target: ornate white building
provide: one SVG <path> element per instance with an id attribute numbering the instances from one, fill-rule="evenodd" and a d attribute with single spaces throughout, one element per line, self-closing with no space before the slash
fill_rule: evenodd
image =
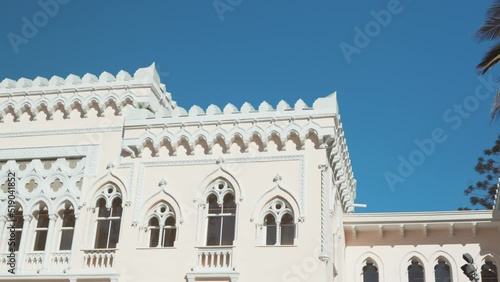
<path id="1" fill-rule="evenodd" d="M 300 100 L 291 106 L 282 100 L 275 108 L 263 101 L 256 109 L 247 102 L 239 108 L 229 104 L 222 108 L 212 104 L 205 110 L 196 105 L 187 110 L 175 104 L 153 65 L 137 70 L 133 76 L 127 73 L 76 76 L 11 80 L 5 78 L 0 85 L 0 281 L 241 281 L 297 282 L 302 281 L 469 281 L 460 271 L 462 253 L 471 253 L 479 266 L 484 264 L 492 269 L 500 262 L 500 210 L 489 211 L 363 214 L 354 213 L 356 188 L 335 94 L 317 100 L 310 107 Z M 484 272 L 482 281 L 498 281 L 491 272 Z"/>

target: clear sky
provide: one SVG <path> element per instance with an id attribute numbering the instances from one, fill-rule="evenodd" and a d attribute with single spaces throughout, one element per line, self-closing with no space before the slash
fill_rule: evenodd
<path id="1" fill-rule="evenodd" d="M 88 72 L 98 74 L 105 70 L 114 74 L 122 69 L 132 73 L 138 68 L 157 62 L 162 81 L 179 105 L 187 109 L 196 104 L 204 108 L 213 103 L 221 107 L 230 102 L 240 107 L 246 100 L 256 107 L 264 100 L 275 106 L 282 98 L 292 105 L 301 97 L 310 106 L 315 99 L 337 91 L 341 115 L 357 185 L 357 202 L 367 204 L 368 208 L 355 210 L 359 212 L 453 210 L 469 203 L 462 191 L 479 178 L 473 167 L 484 149 L 492 146 L 499 131 L 500 121 L 489 124 L 489 113 L 493 92 L 491 86 L 479 81 L 474 67 L 490 45 L 474 42 L 473 33 L 481 24 L 490 1 L 422 1 L 417 0 L 309 1 L 284 0 L 266 1 L 233 0 L 181 1 L 90 1 L 60 0 L 61 4 L 54 5 L 54 0 L 40 1 L 51 4 L 44 8 L 36 1 L 2 1 L 0 13 L 0 78 L 67 76 L 71 73 L 81 76 Z M 398 172 L 398 166 L 407 161 L 411 163 Z M 426 147 L 420 148 L 414 140 L 421 141 Z"/>

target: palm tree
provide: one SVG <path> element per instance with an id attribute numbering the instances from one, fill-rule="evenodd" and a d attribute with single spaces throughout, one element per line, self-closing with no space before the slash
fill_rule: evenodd
<path id="1" fill-rule="evenodd" d="M 486 14 L 487 16 L 485 21 L 482 27 L 475 33 L 475 38 L 481 42 L 486 41 L 492 40 L 497 41 L 500 39 L 500 0 L 493 0 L 492 6 L 488 9 Z M 477 71 L 482 75 L 486 73 L 489 69 L 497 64 L 500 60 L 500 43 L 497 43 L 487 52 L 481 61 L 477 66 Z M 500 115 L 500 92 L 497 92 L 494 99 L 491 111 L 491 120 Z"/>

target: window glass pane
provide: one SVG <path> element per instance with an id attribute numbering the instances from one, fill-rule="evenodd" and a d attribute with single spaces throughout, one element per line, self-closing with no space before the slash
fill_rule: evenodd
<path id="1" fill-rule="evenodd" d="M 268 214 L 265 218 L 264 223 L 266 230 L 266 245 L 274 245 L 276 244 L 277 236 L 277 228 L 274 215 Z"/>
<path id="2" fill-rule="evenodd" d="M 168 217 L 165 222 L 165 226 L 170 226 L 174 227 L 175 225 L 175 218 L 171 217 Z"/>
<path id="3" fill-rule="evenodd" d="M 75 223 L 75 218 L 74 211 L 72 210 L 66 210 L 63 215 L 63 220 L 62 227 L 74 227 Z"/>
<path id="4" fill-rule="evenodd" d="M 236 206 L 235 199 L 233 194 L 232 194 L 229 193 L 224 196 L 223 213 L 229 213 L 234 214 L 236 211 Z"/>
<path id="5" fill-rule="evenodd" d="M 152 247 L 157 247 L 158 245 L 160 233 L 160 230 L 155 228 L 156 229 L 150 229 L 150 242 L 149 246 Z"/>
<path id="6" fill-rule="evenodd" d="M 44 251 L 47 237 L 47 230 L 39 230 L 41 231 L 36 231 L 36 235 L 34 247 L 34 251 Z"/>
<path id="7" fill-rule="evenodd" d="M 105 200 L 101 198 L 97 203 L 98 213 L 98 217 L 102 218 L 103 217 L 109 217 L 111 211 L 106 208 L 106 204 Z"/>
<path id="8" fill-rule="evenodd" d="M 281 245 L 292 245 L 294 244 L 295 232 L 295 225 L 293 221 L 293 217 L 289 214 L 285 214 L 282 218 L 281 223 Z"/>
<path id="9" fill-rule="evenodd" d="M 411 264 L 408 268 L 408 276 L 409 282 L 423 282 L 424 280 L 424 271 L 423 266 L 421 266 L 417 260 L 412 260 Z"/>
<path id="10" fill-rule="evenodd" d="M 20 231 L 16 231 L 15 234 L 16 238 L 15 236 L 15 248 L 14 246 L 15 251 L 19 251 L 19 248 L 22 234 L 22 230 L 18 230 Z"/>
<path id="11" fill-rule="evenodd" d="M 367 263 L 365 267 L 363 267 L 363 282 L 377 282 L 379 281 L 378 276 L 378 269 L 372 264 L 374 263 Z"/>
<path id="12" fill-rule="evenodd" d="M 19 212 L 16 212 L 15 217 L 16 222 L 15 226 L 16 230 L 18 228 L 22 228 L 24 223 L 24 219 L 21 211 L 17 211 Z"/>
<path id="13" fill-rule="evenodd" d="M 436 265 L 434 269 L 435 271 L 435 281 L 438 282 L 450 282 L 451 280 L 450 268 L 448 264 L 443 260 L 438 260 L 438 264 Z"/>
<path id="14" fill-rule="evenodd" d="M 225 216 L 223 217 L 222 228 L 222 240 L 221 245 L 233 245 L 234 236 L 235 232 L 235 216 Z"/>
<path id="15" fill-rule="evenodd" d="M 107 241 L 109 232 L 109 228 L 110 224 L 109 220 L 100 220 L 102 221 L 98 221 L 96 233 L 96 237 L 95 248 L 106 248 L 107 246 Z"/>
<path id="16" fill-rule="evenodd" d="M 122 212 L 122 208 L 121 206 L 122 202 L 121 198 L 115 198 L 112 203 L 112 216 L 115 217 L 121 217 Z"/>
<path id="17" fill-rule="evenodd" d="M 60 246 L 59 250 L 71 250 L 71 247 L 73 235 L 73 230 L 71 229 L 69 230 L 62 230 Z"/>
<path id="18" fill-rule="evenodd" d="M 46 211 L 40 211 L 39 216 L 38 214 L 37 224 L 37 228 L 47 228 L 48 226 L 49 220 L 48 216 L 48 212 Z"/>
<path id="19" fill-rule="evenodd" d="M 481 268 L 481 281 L 486 282 L 498 282 L 497 274 L 497 267 L 494 263 L 490 261 L 486 261 Z"/>
<path id="20" fill-rule="evenodd" d="M 149 226 L 152 226 L 159 227 L 159 222 L 157 218 L 156 217 L 152 217 L 154 218 L 151 218 L 149 222 Z"/>
<path id="21" fill-rule="evenodd" d="M 164 228 L 163 239 L 163 246 L 166 247 L 173 247 L 175 239 L 176 233 L 176 228 L 166 228 L 165 230 Z"/>
<path id="22" fill-rule="evenodd" d="M 207 200 L 209 208 L 208 211 L 209 214 L 217 214 L 221 213 L 221 208 L 217 202 L 217 198 L 215 195 L 211 194 L 212 195 L 208 196 Z"/>
<path id="23" fill-rule="evenodd" d="M 120 226 L 121 220 L 119 219 L 115 220 L 112 220 L 111 223 L 111 227 L 109 243 L 108 248 L 116 248 L 116 244 L 117 244 L 119 240 Z"/>
<path id="24" fill-rule="evenodd" d="M 209 217 L 208 219 L 207 234 L 207 246 L 213 246 L 220 245 L 221 217 Z"/>

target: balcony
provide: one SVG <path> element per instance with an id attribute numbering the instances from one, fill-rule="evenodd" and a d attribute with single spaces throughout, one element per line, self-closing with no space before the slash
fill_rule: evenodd
<path id="1" fill-rule="evenodd" d="M 217 248 L 209 247 L 203 247 L 198 250 L 198 263 L 197 270 L 221 270 L 225 271 L 232 270 L 232 263 L 233 251 L 232 247 L 215 247 Z"/>
<path id="2" fill-rule="evenodd" d="M 105 249 L 99 250 L 96 249 L 92 250 L 83 250 L 84 256 L 84 268 L 89 269 L 101 269 L 112 268 L 115 257 L 116 249 Z"/>
<path id="3" fill-rule="evenodd" d="M 44 251 L 38 251 L 32 252 L 24 253 L 24 261 L 20 266 L 18 260 L 19 256 L 16 253 L 15 264 L 17 268 L 16 272 L 27 273 L 41 272 L 45 268 L 47 272 L 62 272 L 70 268 L 70 263 L 71 251 L 62 251 L 50 254 L 50 261 L 48 265 L 44 266 L 43 262 L 45 253 Z M 0 271 L 5 272 L 11 268 L 8 264 L 9 260 L 8 255 L 11 253 L 2 253 L 0 256 Z"/>
<path id="4" fill-rule="evenodd" d="M 188 282 L 192 282 L 199 278 L 210 279 L 228 279 L 232 282 L 238 281 L 239 273 L 235 271 L 233 264 L 233 246 L 218 246 L 216 247 L 199 247 L 197 254 L 197 263 L 195 267 L 192 267 L 191 271 L 186 274 Z"/>
<path id="5" fill-rule="evenodd" d="M 71 266 L 71 251 L 59 251 L 61 252 L 52 253 L 51 256 L 51 263 L 50 270 L 61 271 L 67 270 L 72 267 Z"/>
<path id="6" fill-rule="evenodd" d="M 25 253 L 24 256 L 24 263 L 21 267 L 22 272 L 23 271 L 32 272 L 36 272 L 42 270 L 43 266 L 43 261 L 44 253 L 43 251 L 39 251 L 37 252 L 33 252 Z"/>
<path id="7" fill-rule="evenodd" d="M 0 273 L 7 273 L 7 272 L 11 267 L 7 264 L 9 263 L 9 259 L 8 255 L 11 253 L 1 253 L 0 256 Z M 17 263 L 17 253 L 16 256 L 15 260 Z"/>

